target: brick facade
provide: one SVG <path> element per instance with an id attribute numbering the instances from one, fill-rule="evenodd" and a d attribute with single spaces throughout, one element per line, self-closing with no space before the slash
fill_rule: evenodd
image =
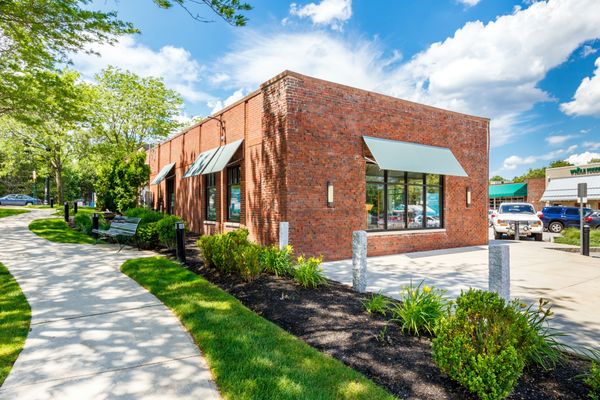
<path id="1" fill-rule="evenodd" d="M 527 186 L 527 202 L 531 203 L 534 207 L 536 211 L 541 211 L 546 204 L 540 200 L 542 197 L 545 190 L 545 177 L 540 178 L 534 178 L 526 180 Z"/>
<path id="2" fill-rule="evenodd" d="M 245 142 L 232 161 L 239 160 L 241 166 L 242 212 L 240 225 L 248 228 L 253 239 L 263 244 L 277 243 L 278 222 L 288 220 L 290 227 L 290 242 L 299 254 L 322 255 L 329 260 L 351 257 L 351 231 L 365 229 L 365 148 L 362 135 L 450 148 L 469 177 L 445 177 L 444 194 L 444 229 L 433 231 L 369 233 L 368 254 L 372 255 L 485 244 L 487 240 L 487 197 L 489 120 L 451 112 L 329 82 L 286 71 L 262 85 L 258 90 L 212 117 L 224 121 L 225 132 L 221 141 L 219 123 L 213 119 L 209 119 L 149 151 L 148 161 L 151 167 L 151 180 L 168 162 L 176 162 L 176 200 L 175 213 L 184 217 L 192 231 L 205 234 L 233 229 L 238 226 L 226 222 L 226 170 L 217 175 L 218 208 L 216 224 L 204 224 L 204 185 L 203 176 L 180 179 L 199 153 L 242 138 Z M 152 185 L 156 208 L 165 197 L 166 184 L 164 180 L 160 185 Z M 327 207 L 327 181 L 334 185 L 334 207 Z M 466 204 L 467 187 L 472 191 L 472 203 L 468 208 Z"/>

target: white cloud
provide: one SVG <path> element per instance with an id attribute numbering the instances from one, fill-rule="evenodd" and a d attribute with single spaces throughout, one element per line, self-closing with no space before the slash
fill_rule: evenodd
<path id="1" fill-rule="evenodd" d="M 533 164 L 538 161 L 548 161 L 555 160 L 559 158 L 563 158 L 567 155 L 573 153 L 578 147 L 577 145 L 573 145 L 567 148 L 556 150 L 540 155 L 535 156 L 533 155 L 523 157 L 514 155 L 506 158 L 503 162 L 503 170 L 514 170 L 518 167 L 524 165 L 528 165 Z"/>
<path id="2" fill-rule="evenodd" d="M 290 4 L 290 14 L 301 18 L 306 17 L 310 18 L 314 25 L 329 25 L 332 29 L 341 30 L 345 21 L 351 18 L 352 12 L 352 0 L 322 0 L 319 4 L 311 3 L 301 6 L 295 3 Z"/>
<path id="3" fill-rule="evenodd" d="M 207 102 L 207 106 L 211 108 L 211 115 L 234 103 L 242 98 L 246 95 L 245 91 L 242 89 L 238 89 L 231 95 L 224 100 L 212 100 Z"/>
<path id="4" fill-rule="evenodd" d="M 177 91 L 188 101 L 195 102 L 213 100 L 212 96 L 198 89 L 197 86 L 201 80 L 201 72 L 205 69 L 192 56 L 186 49 L 172 46 L 164 46 L 157 51 L 137 42 L 133 36 L 127 36 L 120 38 L 114 46 L 108 44 L 96 45 L 91 49 L 101 56 L 79 53 L 72 56 L 75 69 L 81 72 L 84 78 L 90 79 L 104 68 L 110 65 L 129 71 L 144 77 L 152 76 L 163 78 L 166 86 Z"/>
<path id="5" fill-rule="evenodd" d="M 578 154 L 574 154 L 569 157 L 565 160 L 575 165 L 580 165 L 589 163 L 592 159 L 596 159 L 600 158 L 600 153 L 598 153 L 586 151 L 586 152 Z"/>
<path id="6" fill-rule="evenodd" d="M 582 144 L 582 146 L 583 148 L 591 150 L 596 150 L 600 149 L 600 142 L 595 142 L 587 141 Z"/>
<path id="7" fill-rule="evenodd" d="M 596 68 L 592 77 L 585 77 L 577 89 L 571 102 L 563 103 L 561 105 L 561 109 L 565 114 L 581 116 L 583 115 L 600 117 L 600 56 L 595 62 Z"/>
<path id="8" fill-rule="evenodd" d="M 584 45 L 581 52 L 583 58 L 584 58 L 590 55 L 594 54 L 599 50 L 589 45 Z"/>
<path id="9" fill-rule="evenodd" d="M 576 137 L 576 135 L 550 135 L 545 138 L 545 141 L 550 145 L 560 145 L 569 140 Z"/>
<path id="10" fill-rule="evenodd" d="M 481 0 L 457 0 L 458 2 L 467 6 L 470 7 L 477 5 L 480 1 Z"/>
<path id="11" fill-rule="evenodd" d="M 566 61 L 583 43 L 600 37 L 600 0 L 548 0 L 534 3 L 530 6 L 485 24 L 479 21 L 469 22 L 444 41 L 433 44 L 404 63 L 386 55 L 376 40 L 337 35 L 322 31 L 291 33 L 259 34 L 245 31 L 237 46 L 216 64 L 232 78 L 227 82 L 230 87 L 257 87 L 260 83 L 286 69 L 325 79 L 461 112 L 491 117 L 492 145 L 497 146 L 510 142 L 523 128 L 516 128 L 522 121 L 523 113 L 529 110 L 538 102 L 553 100 L 551 96 L 537 86 L 550 70 Z"/>

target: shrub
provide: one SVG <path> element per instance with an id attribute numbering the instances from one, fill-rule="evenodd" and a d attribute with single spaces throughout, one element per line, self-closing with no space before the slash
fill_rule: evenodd
<path id="1" fill-rule="evenodd" d="M 183 220 L 179 217 L 171 215 L 163 218 L 154 224 L 158 233 L 158 238 L 161 244 L 165 246 L 169 249 L 175 248 L 176 242 L 176 233 L 175 224 Z"/>
<path id="2" fill-rule="evenodd" d="M 86 234 L 91 234 L 92 228 L 92 218 L 90 214 L 84 213 L 79 213 L 75 215 L 74 220 L 75 225 L 76 229 Z"/>
<path id="3" fill-rule="evenodd" d="M 591 365 L 590 371 L 585 375 L 583 380 L 590 388 L 589 392 L 588 397 L 593 400 L 600 400 L 600 366 L 597 362 L 593 361 Z"/>
<path id="4" fill-rule="evenodd" d="M 315 288 L 327 282 L 320 266 L 322 261 L 322 257 L 317 258 L 313 257 L 307 259 L 302 256 L 297 259 L 297 264 L 293 271 L 294 279 L 302 286 L 306 288 Z"/>
<path id="5" fill-rule="evenodd" d="M 377 294 L 373 294 L 370 299 L 363 301 L 362 303 L 365 309 L 369 314 L 373 314 L 377 313 L 385 316 L 388 310 L 390 304 L 390 300 L 386 297 L 379 293 Z"/>
<path id="6" fill-rule="evenodd" d="M 145 224 L 157 222 L 166 217 L 166 215 L 158 211 L 155 211 L 151 209 L 142 207 L 136 208 L 131 208 L 125 211 L 123 215 L 134 218 L 141 218 L 140 225 L 145 225 Z"/>
<path id="7" fill-rule="evenodd" d="M 237 230 L 223 234 L 202 236 L 198 242 L 205 260 L 207 264 L 213 266 L 219 270 L 227 273 L 236 272 L 241 272 L 235 258 L 240 249 L 252 244 L 248 240 L 248 231 L 245 229 L 239 229 Z"/>
<path id="8" fill-rule="evenodd" d="M 522 373 L 526 357 L 521 351 L 521 346 L 529 330 L 527 320 L 512 306 L 508 304 L 495 293 L 470 289 L 459 296 L 456 301 L 456 308 L 454 314 L 440 320 L 435 330 L 436 338 L 432 339 L 433 359 L 441 370 L 483 400 L 501 399 L 509 395 Z"/>
<path id="9" fill-rule="evenodd" d="M 400 295 L 400 302 L 393 305 L 390 310 L 392 312 L 393 320 L 401 324 L 402 330 L 410 332 L 418 336 L 424 332 L 426 332 L 431 335 L 437 322 L 448 311 L 449 303 L 444 297 L 444 291 L 424 285 L 423 287 L 424 280 L 414 287 L 412 280 L 408 286 L 403 285 Z"/>
<path id="10" fill-rule="evenodd" d="M 141 224 L 138 226 L 135 237 L 140 245 L 145 248 L 154 248 L 158 246 L 159 240 L 159 233 L 158 229 L 157 222 L 150 222 L 152 223 Z"/>
<path id="11" fill-rule="evenodd" d="M 264 268 L 260 261 L 260 256 L 262 252 L 262 247 L 256 244 L 250 243 L 245 245 L 239 246 L 234 254 L 234 259 L 238 270 L 240 274 L 244 279 L 249 281 L 254 279 L 261 274 Z"/>
<path id="12" fill-rule="evenodd" d="M 260 256 L 260 261 L 263 266 L 265 271 L 276 276 L 293 276 L 293 271 L 292 258 L 293 250 L 290 244 L 283 249 L 280 249 L 274 245 L 269 247 L 264 248 Z"/>

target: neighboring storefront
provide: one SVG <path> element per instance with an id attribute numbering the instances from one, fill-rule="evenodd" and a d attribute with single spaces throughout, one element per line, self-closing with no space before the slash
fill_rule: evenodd
<path id="1" fill-rule="evenodd" d="M 584 206 L 596 209 L 600 209 L 600 163 L 554 168 L 546 169 L 545 190 L 540 200 L 547 205 L 556 205 L 579 206 L 577 195 L 577 190 L 578 184 L 583 182 L 587 183 L 588 193 L 587 202 Z"/>
<path id="2" fill-rule="evenodd" d="M 536 210 L 540 210 L 544 207 L 544 203 L 540 201 L 540 200 L 545 188 L 545 178 L 532 178 L 519 183 L 492 183 L 489 187 L 489 209 L 493 210 L 497 210 L 500 205 L 504 202 L 524 202 L 531 203 Z"/>
<path id="3" fill-rule="evenodd" d="M 379 255 L 403 252 L 485 244 L 488 237 L 486 220 L 489 135 L 489 120 L 443 110 L 329 82 L 287 71 L 261 85 L 260 89 L 147 152 L 151 169 L 151 189 L 155 208 L 180 215 L 186 220 L 191 231 L 201 234 L 208 234 L 246 227 L 252 238 L 262 244 L 278 243 L 279 222 L 289 222 L 289 240 L 297 254 L 322 255 L 328 260 L 350 258 L 352 231 L 368 230 L 368 255 Z"/>

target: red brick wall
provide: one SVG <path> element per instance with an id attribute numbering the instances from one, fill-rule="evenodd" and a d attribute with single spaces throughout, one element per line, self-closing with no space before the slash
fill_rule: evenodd
<path id="1" fill-rule="evenodd" d="M 368 252 L 370 256 L 421 250 L 486 244 L 488 237 L 487 221 L 488 171 L 488 120 L 445 111 L 299 75 L 293 74 L 285 78 L 288 99 L 287 128 L 287 219 L 290 224 L 290 242 L 298 251 L 311 255 L 321 254 L 327 259 L 351 258 L 351 237 L 353 231 L 365 229 L 365 168 L 363 135 L 450 148 L 468 174 L 468 178 L 447 176 L 445 180 L 444 232 L 436 233 L 369 235 Z M 326 202 L 326 186 L 328 180 L 334 184 L 334 208 L 328 208 Z M 472 189 L 472 207 L 466 208 L 466 187 Z"/>
<path id="2" fill-rule="evenodd" d="M 527 197 L 527 201 L 532 204 L 533 204 L 536 211 L 541 211 L 545 204 L 545 202 L 540 201 L 541 198 L 545 190 L 545 178 L 544 177 L 540 178 L 535 178 L 526 180 L 528 193 Z"/>

